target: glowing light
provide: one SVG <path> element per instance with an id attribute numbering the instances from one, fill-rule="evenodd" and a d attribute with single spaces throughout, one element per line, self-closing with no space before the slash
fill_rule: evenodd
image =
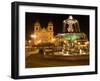
<path id="1" fill-rule="evenodd" d="M 69 55 L 68 50 L 66 54 L 67 55 Z"/>
<path id="2" fill-rule="evenodd" d="M 64 41 L 65 45 L 67 42 L 68 41 Z"/>
<path id="3" fill-rule="evenodd" d="M 43 41 L 40 40 L 36 43 L 41 43 Z"/>
<path id="4" fill-rule="evenodd" d="M 63 22 L 66 23 L 65 19 Z"/>
<path id="5" fill-rule="evenodd" d="M 33 34 L 29 37 L 33 38 L 36 38 L 36 35 Z"/>
<path id="6" fill-rule="evenodd" d="M 85 45 L 88 45 L 89 44 L 88 40 L 86 43 L 85 41 Z"/>
<path id="7" fill-rule="evenodd" d="M 82 54 L 82 50 L 80 48 L 79 52 L 80 50 L 80 54 Z"/>
<path id="8" fill-rule="evenodd" d="M 80 42 L 77 43 L 80 45 Z"/>
<path id="9" fill-rule="evenodd" d="M 54 38 L 52 38 L 52 42 L 53 42 L 57 39 Z"/>
<path id="10" fill-rule="evenodd" d="M 75 40 L 74 43 L 77 43 L 77 40 Z"/>
<path id="11" fill-rule="evenodd" d="M 71 38 L 72 41 L 76 40 L 78 37 L 75 35 L 74 34 Z"/>
<path id="12" fill-rule="evenodd" d="M 78 35 L 66 34 L 65 33 L 64 38 L 71 41 L 75 41 L 77 39 L 81 37 Z"/>
<path id="13" fill-rule="evenodd" d="M 31 43 L 31 40 L 29 40 L 28 43 Z"/>

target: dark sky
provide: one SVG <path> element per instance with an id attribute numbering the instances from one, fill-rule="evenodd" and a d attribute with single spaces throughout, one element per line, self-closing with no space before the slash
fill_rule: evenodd
<path id="1" fill-rule="evenodd" d="M 25 16 L 26 18 L 26 40 L 29 40 L 31 38 L 29 36 L 32 32 L 33 34 L 34 28 L 35 27 L 33 27 L 35 22 L 38 21 L 39 21 L 42 27 L 47 27 L 48 22 L 51 21 L 52 21 L 54 26 L 54 30 L 55 34 L 54 32 L 55 36 L 57 33 L 61 33 L 63 29 L 63 22 L 62 24 L 63 20 L 67 19 L 69 15 L 69 13 L 68 15 L 66 14 L 55 14 L 41 13 L 32 13 L 26 12 Z M 87 35 L 89 39 L 89 15 L 77 15 L 76 13 L 76 15 L 70 14 L 71 16 L 72 15 L 75 20 L 76 18 L 79 22 L 81 32 L 83 32 L 87 34 Z"/>

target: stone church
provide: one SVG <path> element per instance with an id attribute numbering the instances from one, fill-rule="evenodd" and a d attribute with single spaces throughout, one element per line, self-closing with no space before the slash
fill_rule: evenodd
<path id="1" fill-rule="evenodd" d="M 39 22 L 35 22 L 34 25 L 34 34 L 33 32 L 34 37 L 33 35 L 34 41 L 35 46 L 36 45 L 40 43 L 52 43 L 54 40 L 54 34 L 53 27 L 53 23 L 51 22 L 48 23 L 47 27 L 42 27 Z"/>

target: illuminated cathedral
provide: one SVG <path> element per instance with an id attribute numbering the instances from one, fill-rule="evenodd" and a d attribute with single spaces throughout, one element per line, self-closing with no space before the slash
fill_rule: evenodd
<path id="1" fill-rule="evenodd" d="M 54 34 L 53 27 L 53 23 L 51 22 L 48 23 L 47 27 L 42 27 L 39 22 L 35 22 L 34 25 L 33 29 L 34 27 L 34 31 L 32 32 L 34 32 L 31 36 L 32 39 L 33 37 L 34 44 L 37 45 L 43 43 L 41 44 L 46 43 L 52 43 L 54 40 Z"/>

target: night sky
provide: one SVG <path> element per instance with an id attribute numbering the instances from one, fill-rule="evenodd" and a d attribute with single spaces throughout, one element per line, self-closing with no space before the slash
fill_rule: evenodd
<path id="1" fill-rule="evenodd" d="M 33 34 L 34 28 L 35 27 L 33 27 L 35 22 L 38 22 L 36 21 L 40 22 L 41 26 L 46 28 L 48 24 L 49 21 L 53 21 L 52 22 L 54 26 L 54 34 L 56 35 L 58 33 L 62 33 L 63 29 L 63 20 L 67 19 L 69 15 L 68 13 L 68 15 L 66 14 L 53 14 L 49 13 L 51 14 L 45 13 L 32 13 L 26 12 L 25 16 L 26 18 L 26 40 L 29 40 L 31 38 L 29 37 L 32 32 Z M 78 20 L 79 22 L 81 32 L 87 33 L 86 34 L 88 37 L 89 40 L 89 15 L 75 15 L 71 14 L 73 17 L 73 18 Z"/>

